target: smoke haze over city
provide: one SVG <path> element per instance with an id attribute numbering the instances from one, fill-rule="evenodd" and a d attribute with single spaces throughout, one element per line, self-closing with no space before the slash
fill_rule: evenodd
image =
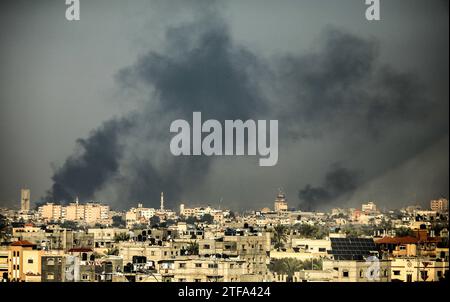
<path id="1" fill-rule="evenodd" d="M 290 207 L 312 210 L 359 205 L 362 201 L 373 200 L 383 207 L 393 208 L 413 203 L 426 204 L 433 198 L 448 197 L 449 170 L 448 73 L 448 2 L 400 1 L 386 1 L 382 24 L 373 25 L 364 20 L 362 1 L 341 1 L 334 3 L 283 0 L 261 6 L 255 1 L 136 1 L 132 7 L 117 1 L 84 1 L 80 24 L 68 24 L 60 13 L 62 1 L 44 1 L 39 5 L 29 1 L 10 1 L 1 5 L 0 38 L 5 46 L 2 50 L 0 137 L 2 145 L 0 188 L 0 206 L 15 205 L 21 185 L 30 188 L 32 201 L 72 202 L 77 195 L 82 201 L 99 200 L 121 210 L 141 202 L 149 206 L 158 206 L 160 192 L 165 191 L 167 207 L 175 207 L 182 201 L 188 204 L 208 203 L 238 210 L 261 208 L 272 204 L 279 187 L 286 193 Z M 174 157 L 169 150 L 171 121 L 179 118 L 190 120 L 194 111 L 201 111 L 203 119 L 275 119 L 279 121 L 279 161 L 275 167 L 259 167 L 256 157 Z M 320 13 L 321 18 L 310 18 L 311 12 Z M 12 15 L 17 10 L 24 11 L 22 16 Z"/>

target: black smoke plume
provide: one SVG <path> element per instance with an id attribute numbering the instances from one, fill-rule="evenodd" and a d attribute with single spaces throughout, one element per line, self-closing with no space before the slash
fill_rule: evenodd
<path id="1" fill-rule="evenodd" d="M 300 200 L 299 209 L 306 211 L 312 211 L 321 208 L 328 203 L 340 197 L 350 194 L 358 187 L 360 180 L 360 176 L 358 172 L 352 171 L 337 164 L 334 164 L 330 170 L 326 173 L 323 187 L 313 187 L 309 184 L 299 191 L 298 196 Z"/>
<path id="2" fill-rule="evenodd" d="M 52 186 L 46 199 L 54 201 L 69 201 L 80 195 L 82 200 L 100 198 L 117 207 L 126 207 L 139 201 L 157 205 L 159 192 L 164 191 L 170 202 L 178 202 L 194 188 L 201 187 L 204 180 L 210 178 L 211 157 L 173 157 L 169 150 L 169 124 L 176 119 L 191 119 L 193 111 L 201 111 L 203 119 L 278 119 L 280 123 L 280 160 L 296 163 L 301 155 L 294 158 L 283 158 L 283 150 L 295 144 L 338 137 L 343 137 L 335 146 L 339 151 L 332 160 L 346 166 L 350 158 L 358 173 L 337 165 L 323 176 L 324 182 L 319 186 L 306 185 L 298 194 L 304 209 L 316 209 L 352 192 L 359 186 L 412 158 L 429 146 L 448 134 L 448 102 L 424 97 L 420 79 L 408 73 L 401 73 L 379 61 L 379 46 L 376 41 L 363 39 L 333 28 L 325 30 L 316 49 L 307 54 L 282 56 L 276 59 L 266 59 L 233 41 L 226 23 L 215 13 L 208 13 L 195 22 L 167 29 L 165 49 L 160 52 L 151 51 L 139 58 L 135 64 L 120 71 L 117 76 L 121 90 L 138 92 L 144 101 L 138 109 L 118 119 L 108 121 L 86 138 L 77 141 L 78 150 L 54 173 Z M 287 180 L 296 178 L 296 169 L 283 173 Z M 247 180 L 256 189 L 258 179 Z M 260 174 L 270 176 L 270 168 Z M 272 181 L 284 181 L 277 178 Z"/>

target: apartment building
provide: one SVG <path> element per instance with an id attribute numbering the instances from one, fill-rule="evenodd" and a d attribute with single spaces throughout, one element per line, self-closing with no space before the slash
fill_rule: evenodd
<path id="1" fill-rule="evenodd" d="M 332 271 L 332 282 L 391 282 L 391 260 L 378 260 L 374 261 L 358 260 L 336 260 L 324 259 L 322 263 L 323 267 L 323 271 Z"/>
<path id="2" fill-rule="evenodd" d="M 8 263 L 9 254 L 8 247 L 6 246 L 0 246 L 0 282 L 4 282 L 8 280 Z"/>
<path id="3" fill-rule="evenodd" d="M 430 282 L 439 281 L 447 275 L 448 278 L 449 264 L 447 256 L 447 261 L 440 259 L 431 259 L 428 257 L 404 257 L 400 258 L 396 258 L 392 259 L 391 268 L 392 281 L 415 282 Z"/>
<path id="4" fill-rule="evenodd" d="M 41 264 L 40 266 L 41 257 L 44 252 L 36 249 L 36 245 L 30 242 L 26 241 L 18 241 L 13 243 L 9 246 L 8 253 L 8 280 L 15 282 L 39 282 L 41 274 Z"/>
<path id="5" fill-rule="evenodd" d="M 13 228 L 13 233 L 12 231 L 13 238 L 19 241 L 28 241 L 40 248 L 47 251 L 52 250 L 62 250 L 66 251 L 72 248 L 83 247 L 92 248 L 94 243 L 93 234 L 87 234 L 83 231 L 76 231 L 60 227 L 57 225 L 49 225 L 44 229 L 31 226 L 32 225 L 27 225 L 20 228 Z"/>
<path id="6" fill-rule="evenodd" d="M 245 260 L 248 265 L 250 274 L 263 275 L 267 274 L 267 265 L 270 260 L 270 232 L 262 232 L 249 235 L 231 234 L 222 236 L 212 239 L 203 239 L 198 241 L 199 247 L 199 255 L 206 257 L 212 255 L 224 255 L 231 258 L 234 257 L 239 257 L 239 259 Z"/>
<path id="7" fill-rule="evenodd" d="M 430 207 L 432 211 L 441 212 L 448 212 L 449 209 L 448 204 L 448 199 L 442 198 L 434 200 L 432 200 L 430 202 Z"/>
<path id="8" fill-rule="evenodd" d="M 87 233 L 93 235 L 94 249 L 100 252 L 103 252 L 108 249 L 116 247 L 116 236 L 120 234 L 129 234 L 128 229 L 112 228 L 89 228 Z"/>
<path id="9" fill-rule="evenodd" d="M 251 275 L 245 261 L 244 260 L 232 259 L 202 258 L 197 257 L 181 257 L 185 259 L 163 260 L 158 262 L 157 267 L 157 272 L 162 275 L 162 280 L 166 282 L 239 282 L 247 275 Z"/>
<path id="10" fill-rule="evenodd" d="M 75 203 L 71 203 L 67 206 L 57 205 L 53 203 L 47 203 L 38 208 L 39 217 L 45 221 L 77 221 L 88 225 L 103 224 L 112 224 L 109 206 L 97 203 L 90 202 L 85 204 L 80 204 L 77 199 Z"/>

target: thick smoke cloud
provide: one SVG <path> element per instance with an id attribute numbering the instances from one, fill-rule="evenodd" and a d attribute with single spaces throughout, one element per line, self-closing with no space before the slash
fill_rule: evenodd
<path id="1" fill-rule="evenodd" d="M 120 71 L 117 76 L 121 89 L 138 92 L 144 100 L 135 111 L 119 119 L 107 122 L 88 137 L 77 141 L 79 150 L 68 158 L 64 165 L 55 171 L 53 178 L 54 184 L 47 198 L 56 201 L 71 201 L 77 195 L 84 199 L 102 198 L 115 206 L 123 208 L 140 201 L 156 201 L 160 191 L 164 191 L 171 202 L 177 202 L 195 187 L 199 187 L 209 176 L 212 158 L 205 157 L 177 158 L 169 153 L 169 124 L 175 119 L 191 119 L 193 111 L 201 111 L 204 119 L 250 119 L 267 118 L 280 120 L 280 148 L 285 149 L 312 141 L 340 138 L 336 148 L 335 165 L 322 177 L 322 185 L 299 183 L 301 207 L 306 210 L 317 209 L 326 206 L 336 199 L 351 195 L 357 188 L 423 151 L 427 146 L 448 135 L 448 117 L 442 116 L 446 102 L 424 98 L 419 79 L 410 74 L 400 73 L 378 61 L 378 43 L 373 40 L 366 40 L 333 28 L 326 29 L 320 39 L 321 43 L 308 54 L 288 55 L 268 60 L 234 42 L 224 21 L 215 13 L 209 12 L 198 21 L 167 29 L 166 46 L 163 52 L 151 51 L 138 59 L 136 64 Z M 296 169 L 286 172 L 286 177 L 295 178 Z M 297 158 L 282 159 L 295 163 Z M 259 207 L 250 204 L 243 207 Z"/>
<path id="2" fill-rule="evenodd" d="M 132 125 L 132 119 L 116 119 L 105 122 L 99 129 L 94 130 L 87 139 L 78 139 L 77 142 L 78 149 L 75 154 L 69 157 L 63 165 L 52 178 L 54 183 L 46 198 L 49 201 L 72 201 L 75 196 L 85 199 L 91 198 L 97 189 L 102 186 L 107 179 L 117 172 L 119 164 L 118 161 L 122 154 L 122 148 L 119 143 L 119 135 L 125 135 L 127 131 Z"/>
<path id="3" fill-rule="evenodd" d="M 351 171 L 343 167 L 338 164 L 334 164 L 329 172 L 326 173 L 323 187 L 313 187 L 309 184 L 299 191 L 298 196 L 300 200 L 299 209 L 306 211 L 320 209 L 322 205 L 345 195 L 351 194 L 359 185 L 360 175 L 355 171 Z"/>
<path id="4" fill-rule="evenodd" d="M 219 18 L 209 18 L 203 21 L 167 30 L 167 46 L 165 54 L 150 52 L 139 59 L 135 65 L 121 70 L 117 77 L 122 89 L 137 90 L 144 88 L 148 98 L 140 109 L 119 121 L 111 121 L 95 131 L 88 139 L 78 141 L 80 151 L 70 157 L 62 167 L 58 169 L 53 177 L 54 184 L 49 194 L 49 199 L 69 201 L 78 195 L 84 199 L 91 199 L 101 192 L 103 196 L 110 194 L 116 202 L 129 203 L 153 198 L 163 191 L 173 200 L 179 198 L 190 185 L 200 185 L 203 178 L 207 176 L 210 159 L 202 157 L 176 158 L 169 153 L 169 125 L 172 120 L 180 118 L 191 120 L 193 111 L 201 111 L 203 119 L 244 119 L 255 118 L 266 109 L 263 99 L 250 75 L 258 66 L 258 60 L 254 55 L 242 48 L 233 45 L 227 27 Z"/>

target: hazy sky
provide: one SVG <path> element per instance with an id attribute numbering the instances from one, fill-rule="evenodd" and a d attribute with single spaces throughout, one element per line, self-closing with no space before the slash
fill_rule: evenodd
<path id="1" fill-rule="evenodd" d="M 0 3 L 0 170 L 0 206 L 18 206 L 20 186 L 30 187 L 33 202 L 43 198 L 63 198 L 80 195 L 82 199 L 97 199 L 122 209 L 140 201 L 149 206 L 158 206 L 160 191 L 165 191 L 168 205 L 174 207 L 183 201 L 190 205 L 206 203 L 239 209 L 270 207 L 279 186 L 286 191 L 290 206 L 308 209 L 324 209 L 333 206 L 355 206 L 370 199 L 388 208 L 415 202 L 426 205 L 431 198 L 448 197 L 449 170 L 448 109 L 449 52 L 448 1 L 402 0 L 381 1 L 381 21 L 367 22 L 364 16 L 364 0 L 299 0 L 159 1 L 81 0 L 81 22 L 65 21 L 65 0 L 7 0 Z M 190 115 L 195 108 L 217 119 L 261 117 L 280 120 L 279 163 L 271 168 L 258 167 L 256 158 L 172 158 L 167 141 L 170 137 L 168 125 L 173 119 Z"/>

